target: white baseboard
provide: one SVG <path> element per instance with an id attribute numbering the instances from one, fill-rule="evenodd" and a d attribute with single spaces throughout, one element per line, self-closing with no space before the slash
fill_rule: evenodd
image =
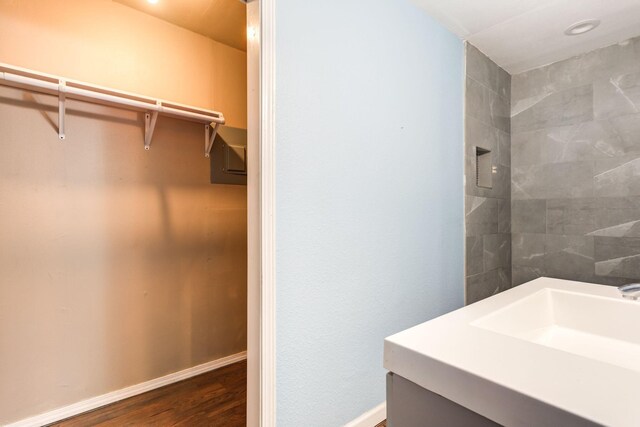
<path id="1" fill-rule="evenodd" d="M 232 364 L 246 359 L 247 355 L 246 351 L 189 368 L 161 377 L 88 399 L 41 414 L 24 419 L 7 425 L 4 427 L 38 427 L 62 420 L 133 396 L 137 395 L 183 380 Z"/>
<path id="2" fill-rule="evenodd" d="M 386 419 L 386 402 L 383 402 L 345 425 L 344 427 L 374 427 L 381 422 Z"/>

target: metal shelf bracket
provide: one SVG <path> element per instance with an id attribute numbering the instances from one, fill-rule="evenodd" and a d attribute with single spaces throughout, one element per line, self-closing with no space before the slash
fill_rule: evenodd
<path id="1" fill-rule="evenodd" d="M 155 128 L 157 120 L 158 115 L 158 111 L 154 111 L 150 113 L 149 112 L 145 113 L 145 131 L 144 146 L 145 150 L 150 150 L 151 141 Z M 159 102 L 157 106 L 161 106 Z"/>
<path id="2" fill-rule="evenodd" d="M 205 158 L 209 158 L 212 147 L 220 125 L 219 123 L 215 123 L 213 127 L 212 133 L 209 124 L 205 125 Z"/>
<path id="3" fill-rule="evenodd" d="M 58 105 L 58 129 L 59 139 L 63 141 L 66 137 L 65 132 L 65 125 L 66 103 L 66 82 L 63 80 L 59 80 L 58 91 L 58 98 L 59 96 Z"/>

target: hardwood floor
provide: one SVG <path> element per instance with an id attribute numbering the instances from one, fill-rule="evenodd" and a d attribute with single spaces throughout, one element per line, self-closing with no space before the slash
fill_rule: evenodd
<path id="1" fill-rule="evenodd" d="M 386 421 L 387 420 L 383 421 L 375 426 L 376 427 L 386 427 Z"/>
<path id="2" fill-rule="evenodd" d="M 199 426 L 244 427 L 246 423 L 246 360 L 173 384 L 85 413 L 51 425 L 57 427 L 116 426 Z"/>

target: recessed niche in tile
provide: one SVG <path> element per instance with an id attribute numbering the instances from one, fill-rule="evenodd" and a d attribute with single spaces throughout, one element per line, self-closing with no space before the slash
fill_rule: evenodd
<path id="1" fill-rule="evenodd" d="M 492 164 L 491 151 L 480 147 L 475 147 L 476 181 L 476 186 L 484 188 L 492 188 Z"/>

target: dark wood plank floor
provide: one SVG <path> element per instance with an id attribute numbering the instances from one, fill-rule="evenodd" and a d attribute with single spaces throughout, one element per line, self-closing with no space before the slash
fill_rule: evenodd
<path id="1" fill-rule="evenodd" d="M 57 427 L 116 426 L 199 426 L 244 427 L 246 423 L 246 360 L 173 384 L 103 407 L 51 425 Z"/>

